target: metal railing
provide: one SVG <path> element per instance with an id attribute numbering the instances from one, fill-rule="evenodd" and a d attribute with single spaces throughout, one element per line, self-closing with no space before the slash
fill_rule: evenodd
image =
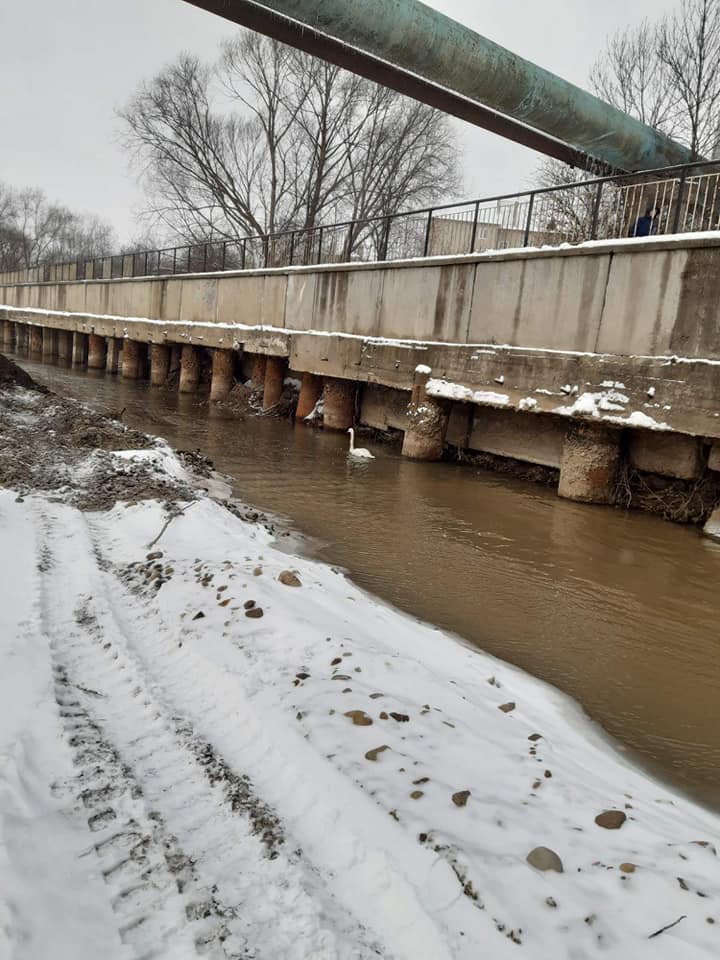
<path id="1" fill-rule="evenodd" d="M 552 246 L 631 236 L 648 207 L 659 211 L 650 228 L 653 236 L 720 229 L 720 161 L 704 161 L 686 165 L 580 181 L 575 183 L 417 210 L 388 216 L 349 221 L 235 240 L 217 241 L 62 263 L 50 263 L 25 270 L 0 273 L 0 283 L 46 282 L 218 272 L 339 263 L 385 261 L 531 247 Z"/>

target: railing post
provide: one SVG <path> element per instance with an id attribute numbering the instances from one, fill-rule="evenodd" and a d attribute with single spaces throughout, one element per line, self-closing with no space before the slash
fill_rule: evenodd
<path id="1" fill-rule="evenodd" d="M 681 209 L 684 198 L 687 175 L 687 169 L 684 169 L 681 175 L 678 190 L 678 194 L 675 212 L 673 217 L 672 232 L 673 234 L 677 234 L 679 229 L 680 223 Z"/>
<path id="2" fill-rule="evenodd" d="M 221 266 L 221 271 L 225 271 L 226 263 L 227 241 L 222 242 Z"/>
<path id="3" fill-rule="evenodd" d="M 203 271 L 201 272 L 206 272 L 207 268 L 208 245 L 206 241 L 203 246 Z"/>
<path id="4" fill-rule="evenodd" d="M 428 216 L 425 234 L 423 253 L 423 257 L 427 257 L 429 253 L 432 226 L 433 212 L 432 209 L 428 212 Z"/>
<path id="5" fill-rule="evenodd" d="M 476 201 L 474 208 L 474 215 L 469 254 L 470 253 L 474 253 L 477 236 L 479 216 L 480 202 Z"/>
<path id="6" fill-rule="evenodd" d="M 322 257 L 323 235 L 324 227 L 321 225 L 319 229 L 318 251 L 317 260 L 318 265 L 322 264 Z"/>
<path id="7" fill-rule="evenodd" d="M 591 228 L 589 240 L 596 240 L 597 238 L 599 215 L 604 182 L 599 182 L 593 206 Z"/>
<path id="8" fill-rule="evenodd" d="M 352 252 L 354 240 L 354 230 L 356 225 L 355 221 L 352 221 L 349 226 L 349 229 L 347 241 L 347 253 L 345 259 L 349 262 L 352 258 Z"/>
<path id="9" fill-rule="evenodd" d="M 528 211 L 523 242 L 523 247 L 528 247 L 532 224 L 532 220 L 535 198 L 535 193 L 531 191 L 529 198 Z"/>
<path id="10" fill-rule="evenodd" d="M 174 276 L 177 272 L 177 248 L 176 246 L 173 250 L 173 263 L 172 272 Z"/>
<path id="11" fill-rule="evenodd" d="M 192 246 L 188 244 L 187 263 L 187 268 L 186 272 L 189 273 L 191 272 L 191 262 Z"/>
<path id="12" fill-rule="evenodd" d="M 241 252 L 241 269 L 244 270 L 246 266 L 247 238 L 243 238 Z"/>
<path id="13" fill-rule="evenodd" d="M 148 253 L 146 250 L 145 254 L 144 269 L 144 275 L 147 276 L 148 274 Z"/>
<path id="14" fill-rule="evenodd" d="M 379 251 L 379 261 L 386 261 L 388 256 L 389 239 L 392 219 L 391 217 L 386 217 L 384 223 L 381 245 Z"/>
<path id="15" fill-rule="evenodd" d="M 292 231 L 291 234 L 290 244 L 289 261 L 289 266 L 293 266 L 294 253 L 295 241 L 295 231 Z"/>
<path id="16" fill-rule="evenodd" d="M 266 234 L 263 241 L 264 251 L 264 268 L 267 269 L 269 265 L 269 245 L 270 247 L 269 238 L 269 234 Z"/>

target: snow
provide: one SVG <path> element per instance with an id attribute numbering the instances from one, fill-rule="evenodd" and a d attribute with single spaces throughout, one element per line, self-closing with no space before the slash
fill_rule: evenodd
<path id="1" fill-rule="evenodd" d="M 428 396 L 438 398 L 469 402 L 485 405 L 498 406 L 507 406 L 510 402 L 508 395 L 486 390 L 473 390 L 456 383 L 453 383 L 443 379 L 430 379 L 426 385 L 425 389 Z"/>
<path id="2" fill-rule="evenodd" d="M 538 408 L 538 403 L 537 399 L 530 397 L 526 397 L 519 400 L 518 408 L 522 411 L 532 411 Z"/>
<path id="3" fill-rule="evenodd" d="M 5 960 L 153 957 L 181 960 L 198 955 L 286 960 L 476 960 L 523 956 L 533 960 L 584 960 L 598 955 L 697 960 L 716 957 L 720 873 L 712 843 L 720 832 L 720 820 L 633 767 L 569 699 L 551 687 L 379 602 L 326 565 L 279 551 L 264 527 L 243 521 L 206 495 L 171 520 L 163 504 L 152 500 L 87 515 L 58 500 L 0 490 L 0 878 L 0 956 Z M 186 482 L 189 475 L 166 446 L 118 454 Z M 564 873 L 541 873 L 525 861 L 538 845 L 552 848 L 562 858 Z M 617 832 L 600 829 L 594 818 L 606 809 L 622 810 L 629 818 Z M 288 587 L 277 578 L 290 568 L 302 585 Z M 682 916 L 682 922 L 652 940 L 650 935 Z M 245 614 L 251 602 L 264 613 L 256 619 Z"/>
<path id="4" fill-rule="evenodd" d="M 586 392 L 578 396 L 571 405 L 566 405 L 555 408 L 552 412 L 564 416 L 574 417 L 579 416 L 588 417 L 623 426 L 643 428 L 658 431 L 663 431 L 671 429 L 668 424 L 659 422 L 642 411 L 634 411 L 625 415 L 625 407 L 630 398 L 614 389 L 597 392 Z M 613 386 L 622 386 L 617 383 Z"/>
<path id="5" fill-rule="evenodd" d="M 418 364 L 415 369 L 415 373 L 422 375 L 427 375 L 429 376 L 432 372 L 432 368 L 424 364 Z"/>

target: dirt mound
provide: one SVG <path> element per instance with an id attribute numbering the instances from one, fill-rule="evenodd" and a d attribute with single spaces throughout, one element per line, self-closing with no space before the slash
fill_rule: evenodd
<path id="1" fill-rule="evenodd" d="M 0 356 L 0 486 L 14 489 L 22 496 L 42 492 L 86 510 L 109 510 L 117 501 L 136 502 L 147 499 L 190 500 L 195 495 L 188 485 L 167 475 L 152 454 L 160 449 L 153 439 L 114 420 L 96 413 L 76 401 L 62 398 L 39 386 L 12 362 Z M 136 458 L 121 455 L 129 451 L 147 451 L 149 458 Z M 199 466 L 201 458 L 196 455 L 192 467 Z"/>
<path id="2" fill-rule="evenodd" d="M 48 391 L 43 387 L 35 383 L 31 376 L 15 364 L 12 360 L 1 354 L 0 355 L 0 386 L 7 386 L 12 385 L 45 393 Z"/>

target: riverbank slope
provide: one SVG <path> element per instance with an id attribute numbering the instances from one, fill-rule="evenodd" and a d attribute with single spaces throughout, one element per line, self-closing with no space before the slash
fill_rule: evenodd
<path id="1" fill-rule="evenodd" d="M 720 868 L 714 845 L 720 820 L 625 764 L 571 701 L 550 687 L 374 600 L 350 584 L 340 571 L 278 551 L 264 525 L 246 520 L 247 511 L 213 498 L 220 486 L 206 466 L 71 402 L 14 382 L 11 368 L 0 388 L 0 949 L 0 958 L 142 957 L 401 958 L 592 957 L 601 949 L 638 958 L 715 957 L 720 939 Z"/>

